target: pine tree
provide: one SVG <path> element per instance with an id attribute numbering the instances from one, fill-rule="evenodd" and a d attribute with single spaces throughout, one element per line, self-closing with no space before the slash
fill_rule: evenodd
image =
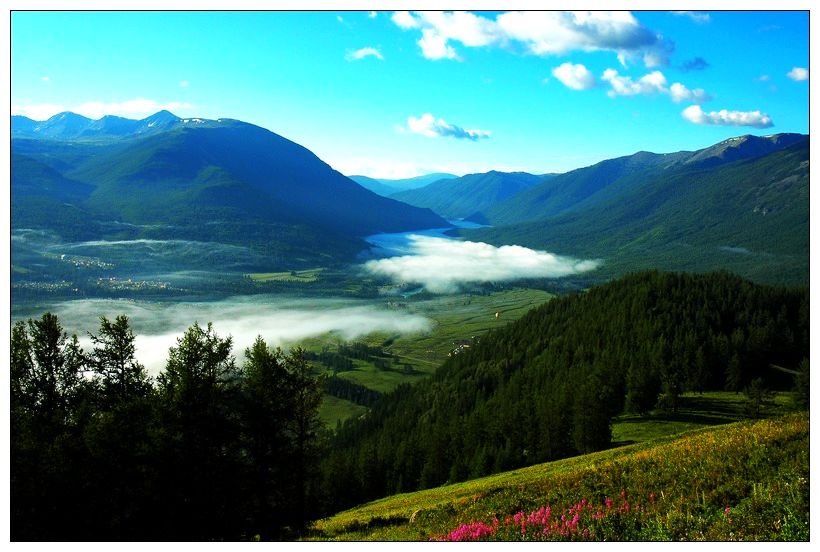
<path id="1" fill-rule="evenodd" d="M 100 329 L 97 335 L 88 333 L 94 347 L 89 356 L 89 365 L 100 381 L 104 407 L 108 407 L 128 401 L 133 398 L 146 396 L 152 386 L 143 366 L 136 360 L 135 337 L 126 316 L 120 314 L 112 323 L 104 316 L 100 316 Z"/>

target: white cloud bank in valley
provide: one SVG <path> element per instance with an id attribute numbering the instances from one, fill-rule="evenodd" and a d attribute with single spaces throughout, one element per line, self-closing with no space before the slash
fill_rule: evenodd
<path id="1" fill-rule="evenodd" d="M 368 261 L 364 266 L 368 272 L 392 278 L 396 283 L 417 283 L 434 293 L 446 293 L 458 290 L 461 284 L 507 281 L 524 278 L 555 278 L 585 272 L 597 268 L 601 262 L 596 260 L 578 260 L 516 245 L 494 246 L 487 243 L 464 241 L 417 235 L 409 236 L 411 250 L 415 254 Z"/>
<path id="2" fill-rule="evenodd" d="M 682 112 L 682 116 L 694 124 L 724 126 L 748 126 L 758 128 L 768 128 L 773 126 L 773 122 L 770 116 L 759 111 L 749 111 L 751 112 L 722 110 L 718 111 L 704 112 L 701 107 L 696 104 L 687 108 Z"/>
<path id="3" fill-rule="evenodd" d="M 52 309 L 64 325 L 69 334 L 77 333 L 83 347 L 87 352 L 92 347 L 86 332 L 96 333 L 99 328 L 99 316 L 104 315 L 111 319 L 121 314 L 128 316 L 136 337 L 136 356 L 153 376 L 165 368 L 169 348 L 177 344 L 176 340 L 196 321 L 204 328 L 211 321 L 215 331 L 222 338 L 232 335 L 233 341 L 233 353 L 239 364 L 243 361 L 245 351 L 259 335 L 271 346 L 286 346 L 307 338 L 332 333 L 345 340 L 351 340 L 377 331 L 408 334 L 426 331 L 431 328 L 431 322 L 422 316 L 388 310 L 351 301 L 331 300 L 294 300 L 272 299 L 266 296 L 253 296 L 214 302 L 166 304 L 134 301 L 84 300 L 61 303 Z"/>

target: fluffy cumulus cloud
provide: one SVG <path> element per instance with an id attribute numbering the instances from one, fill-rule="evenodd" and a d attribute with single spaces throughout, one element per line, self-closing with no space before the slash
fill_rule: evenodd
<path id="1" fill-rule="evenodd" d="M 596 86 L 596 81 L 594 76 L 583 64 L 574 64 L 567 62 L 553 69 L 552 74 L 567 87 L 576 90 L 584 90 L 592 88 Z"/>
<path id="2" fill-rule="evenodd" d="M 542 55 L 564 54 L 573 51 L 614 51 L 624 63 L 630 59 L 641 58 L 648 67 L 666 65 L 673 45 L 657 33 L 645 27 L 629 12 L 505 12 L 492 19 L 465 12 L 395 12 L 391 20 L 403 30 L 421 29 L 422 35 L 418 42 L 424 56 L 429 59 L 460 59 L 457 51 L 450 42 L 459 43 L 465 47 L 501 46 L 519 45 L 531 54 Z"/>
<path id="3" fill-rule="evenodd" d="M 631 77 L 619 74 L 615 69 L 606 69 L 600 78 L 612 87 L 607 93 L 610 97 L 643 95 L 648 94 L 668 94 L 671 99 L 677 103 L 684 101 L 695 103 L 702 103 L 710 100 L 711 96 L 704 89 L 690 89 L 681 83 L 674 83 L 667 87 L 667 80 L 661 71 L 653 71 L 635 80 Z"/>
<path id="4" fill-rule="evenodd" d="M 360 49 L 353 51 L 347 53 L 346 58 L 349 61 L 361 60 L 362 59 L 370 56 L 383 61 L 384 57 L 378 49 L 371 47 L 365 47 Z"/>
<path id="5" fill-rule="evenodd" d="M 44 120 L 60 112 L 70 111 L 92 119 L 98 119 L 106 115 L 114 115 L 131 118 L 142 118 L 162 110 L 168 110 L 174 112 L 181 110 L 194 108 L 194 105 L 184 102 L 171 102 L 161 103 L 150 99 L 138 98 L 121 102 L 106 102 L 92 101 L 72 106 L 57 104 L 20 105 L 12 107 L 12 113 L 29 117 L 36 120 Z"/>
<path id="6" fill-rule="evenodd" d="M 486 243 L 462 241 L 426 236 L 410 236 L 410 247 L 413 254 L 369 261 L 363 267 L 371 273 L 389 277 L 397 283 L 417 283 L 434 293 L 445 293 L 457 291 L 462 284 L 507 281 L 523 278 L 556 278 L 592 270 L 600 266 L 598 261 L 573 259 L 514 245 L 496 247 Z"/>
<path id="7" fill-rule="evenodd" d="M 410 132 L 429 137 L 450 137 L 475 141 L 484 138 L 489 138 L 491 134 L 490 131 L 475 129 L 466 129 L 448 123 L 442 118 L 436 119 L 431 113 L 426 113 L 418 118 L 409 115 L 407 122 L 407 128 Z"/>
<path id="8" fill-rule="evenodd" d="M 792 70 L 787 73 L 787 77 L 795 81 L 803 81 L 808 80 L 809 76 L 809 72 L 807 68 L 798 67 L 794 67 Z"/>
<path id="9" fill-rule="evenodd" d="M 758 128 L 768 128 L 773 126 L 773 122 L 770 116 L 759 111 L 749 111 L 751 112 L 722 110 L 709 112 L 704 112 L 699 105 L 694 105 L 686 108 L 682 113 L 682 117 L 695 124 L 706 125 L 729 126 L 746 126 Z"/>
<path id="10" fill-rule="evenodd" d="M 415 17 L 406 11 L 397 11 L 391 16 L 391 20 L 398 26 L 404 30 L 417 28 L 420 26 Z"/>
<path id="11" fill-rule="evenodd" d="M 702 103 L 711 99 L 711 96 L 706 93 L 703 89 L 689 89 L 681 83 L 674 83 L 669 90 L 670 95 L 674 102 L 679 103 L 685 101 L 695 103 Z"/>
<path id="12" fill-rule="evenodd" d="M 611 90 L 607 92 L 610 97 L 621 96 L 627 96 L 643 94 L 661 93 L 667 91 L 667 81 L 664 75 L 659 71 L 654 71 L 645 75 L 637 80 L 633 80 L 631 77 L 619 75 L 618 71 L 611 69 L 606 69 L 600 78 L 610 84 Z"/>

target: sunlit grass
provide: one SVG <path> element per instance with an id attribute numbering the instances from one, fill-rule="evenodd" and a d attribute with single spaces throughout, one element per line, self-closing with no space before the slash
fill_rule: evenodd
<path id="1" fill-rule="evenodd" d="M 584 499 L 599 509 L 608 498 L 629 497 L 630 509 L 604 523 L 588 515 L 576 536 L 582 537 L 584 526 L 590 529 L 585 538 L 615 540 L 804 540 L 808 538 L 808 415 L 800 413 L 769 420 L 739 422 L 582 456 L 534 466 L 461 483 L 377 500 L 317 522 L 313 538 L 347 540 L 425 540 L 446 537 L 466 524 L 481 523 L 491 526 L 496 518 L 502 527 L 508 516 L 527 515 L 549 505 L 553 512 L 564 512 Z M 507 529 L 482 537 L 508 539 L 574 538 L 570 534 L 523 534 Z"/>

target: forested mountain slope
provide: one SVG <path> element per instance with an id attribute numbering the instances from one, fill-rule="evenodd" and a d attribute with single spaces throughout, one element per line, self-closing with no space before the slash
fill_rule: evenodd
<path id="1" fill-rule="evenodd" d="M 522 172 L 506 173 L 495 171 L 484 173 L 471 174 L 458 178 L 439 180 L 424 187 L 391 194 L 392 198 L 415 206 L 429 208 L 438 214 L 449 219 L 465 218 L 487 209 L 518 193 L 531 187 L 544 180 L 548 179 L 551 175 L 540 176 Z"/>
<path id="2" fill-rule="evenodd" d="M 274 258 L 294 257 L 348 261 L 365 246 L 360 237 L 375 233 L 449 226 L 443 219 L 427 209 L 421 209 L 379 196 L 340 174 L 303 147 L 261 127 L 234 120 L 179 119 L 164 111 L 141 121 L 105 118 L 95 121 L 69 113 L 38 123 L 17 116 L 12 122 L 12 227 L 53 230 L 66 239 L 114 239 L 139 238 L 217 241 L 261 247 Z M 110 230 L 112 222 L 118 225 L 114 235 Z"/>
<path id="3" fill-rule="evenodd" d="M 764 386 L 789 388 L 793 377 L 771 368 L 772 364 L 789 369 L 808 371 L 808 290 L 759 286 L 726 273 L 695 275 L 650 272 L 632 275 L 585 292 L 552 300 L 504 328 L 489 334 L 465 353 L 451 357 L 431 379 L 411 387 L 403 386 L 376 403 L 365 419 L 348 422 L 338 431 L 333 449 L 324 466 L 327 492 L 338 509 L 385 495 L 430 487 L 609 447 L 611 418 L 625 410 L 641 414 L 657 406 L 673 410 L 682 391 L 741 390 L 759 377 Z"/>
<path id="4" fill-rule="evenodd" d="M 664 170 L 643 171 L 623 177 L 605 191 L 598 192 L 594 203 L 589 200 L 562 213 L 530 222 L 462 232 L 469 239 L 499 244 L 513 243 L 567 255 L 602 259 L 601 278 L 647 268 L 695 271 L 726 269 L 763 283 L 801 284 L 807 282 L 809 261 L 809 141 L 805 136 L 785 147 L 758 157 L 713 164 L 717 156 L 728 156 L 725 148 L 706 157 L 704 151 L 689 158 L 694 162 L 676 164 Z M 561 175 L 548 182 L 557 186 Z M 515 197 L 530 193 L 534 188 Z"/>

